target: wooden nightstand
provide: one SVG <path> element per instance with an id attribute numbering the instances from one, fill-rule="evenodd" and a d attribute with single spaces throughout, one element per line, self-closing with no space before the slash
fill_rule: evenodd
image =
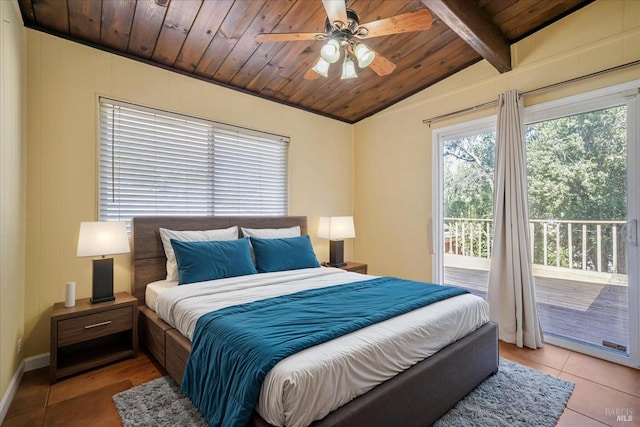
<path id="1" fill-rule="evenodd" d="M 347 262 L 346 265 L 339 267 L 338 268 L 349 271 L 363 274 L 367 274 L 368 265 L 366 264 L 354 262 Z"/>
<path id="2" fill-rule="evenodd" d="M 137 324 L 137 299 L 125 292 L 115 294 L 115 300 L 92 305 L 89 298 L 77 300 L 74 307 L 65 308 L 63 302 L 55 303 L 51 316 L 50 382 L 55 383 L 59 378 L 125 358 L 136 356 L 138 347 Z"/>

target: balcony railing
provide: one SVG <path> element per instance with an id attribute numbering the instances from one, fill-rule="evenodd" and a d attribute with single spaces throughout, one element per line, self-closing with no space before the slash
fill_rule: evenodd
<path id="1" fill-rule="evenodd" d="M 626 221 L 582 221 L 560 220 L 541 220 L 533 219 L 528 223 L 531 237 L 531 255 L 533 264 L 618 274 L 627 274 L 627 258 L 625 241 L 618 235 Z M 492 248 L 493 221 L 489 219 L 455 218 L 445 218 L 445 253 L 487 258 L 491 258 Z"/>

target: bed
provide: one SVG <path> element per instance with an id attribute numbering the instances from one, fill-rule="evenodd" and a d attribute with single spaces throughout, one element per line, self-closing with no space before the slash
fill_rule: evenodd
<path id="1" fill-rule="evenodd" d="M 486 322 L 433 354 L 332 411 L 322 418 L 313 422 L 313 426 L 430 425 L 483 380 L 497 371 L 498 363 L 497 328 L 493 323 Z M 306 217 L 291 217 L 138 217 L 133 219 L 132 284 L 132 294 L 138 299 L 140 316 L 139 322 L 141 343 L 167 371 L 172 378 L 180 385 L 191 348 L 191 341 L 180 330 L 161 319 L 146 303 L 148 284 L 166 279 L 166 260 L 162 242 L 158 231 L 160 227 L 175 230 L 201 230 L 224 229 L 235 225 L 255 229 L 299 226 L 302 234 L 308 233 Z M 278 424 L 270 424 L 256 412 L 252 420 L 253 425 L 263 427 Z M 332 269 L 327 269 L 326 275 L 344 280 L 349 278 Z M 149 301 L 151 306 L 155 306 L 155 302 Z"/>

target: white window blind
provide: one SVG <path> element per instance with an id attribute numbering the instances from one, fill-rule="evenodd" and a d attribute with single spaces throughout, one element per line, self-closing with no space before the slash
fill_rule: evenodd
<path id="1" fill-rule="evenodd" d="M 102 98 L 100 102 L 99 169 L 99 220 L 128 220 L 137 215 L 286 215 L 288 211 L 288 175 L 287 166 L 288 138 L 161 111 Z"/>

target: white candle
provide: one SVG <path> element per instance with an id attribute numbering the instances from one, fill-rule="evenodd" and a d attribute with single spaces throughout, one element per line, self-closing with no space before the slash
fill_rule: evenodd
<path id="1" fill-rule="evenodd" d="M 75 293 L 76 283 L 74 282 L 68 282 L 67 281 L 66 286 L 65 307 L 71 307 L 75 306 Z"/>

